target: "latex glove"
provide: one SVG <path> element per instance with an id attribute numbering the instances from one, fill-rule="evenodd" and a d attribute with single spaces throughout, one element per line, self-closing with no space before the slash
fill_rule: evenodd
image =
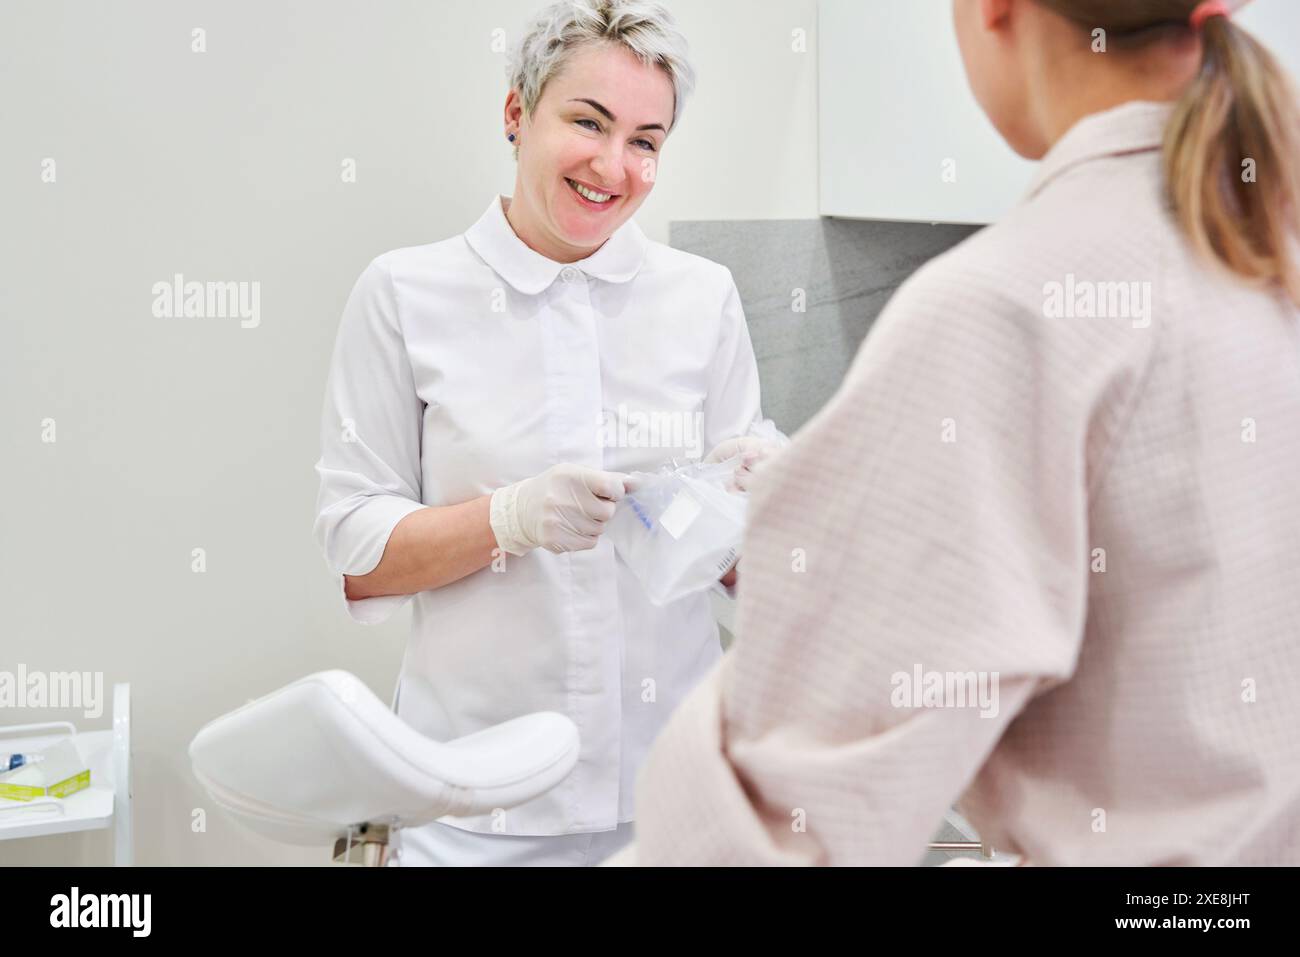
<path id="1" fill-rule="evenodd" d="M 711 450 L 703 461 L 705 465 L 725 461 L 738 455 L 743 457 L 733 476 L 732 483 L 738 491 L 747 492 L 754 475 L 760 466 L 774 454 L 784 448 L 783 444 L 753 436 L 739 436 L 724 441 Z"/>
<path id="2" fill-rule="evenodd" d="M 499 547 L 513 555 L 522 555 L 533 548 L 541 547 L 556 553 L 594 548 L 606 522 L 613 516 L 616 502 L 625 494 L 624 473 L 602 471 L 570 463 L 563 463 L 551 467 L 538 475 L 493 491 L 490 504 L 490 522 Z"/>

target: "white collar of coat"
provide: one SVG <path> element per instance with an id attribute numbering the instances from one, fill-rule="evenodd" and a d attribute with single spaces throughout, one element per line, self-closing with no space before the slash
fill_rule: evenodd
<path id="1" fill-rule="evenodd" d="M 1147 101 L 1132 101 L 1105 111 L 1089 115 L 1076 122 L 1045 155 L 1027 192 L 1026 199 L 1034 197 L 1050 182 L 1069 169 L 1093 159 L 1148 151 L 1161 148 L 1166 128 L 1173 110 L 1173 104 Z"/>
<path id="2" fill-rule="evenodd" d="M 553 261 L 527 246 L 516 234 L 506 218 L 502 205 L 502 196 L 496 195 L 482 216 L 465 234 L 466 240 L 478 255 L 500 276 L 521 293 L 532 295 L 538 294 L 551 285 L 567 265 L 580 269 L 588 276 L 611 282 L 625 282 L 635 277 L 645 257 L 647 241 L 639 227 L 630 219 L 617 229 L 595 253 L 585 259 L 568 264 Z"/>

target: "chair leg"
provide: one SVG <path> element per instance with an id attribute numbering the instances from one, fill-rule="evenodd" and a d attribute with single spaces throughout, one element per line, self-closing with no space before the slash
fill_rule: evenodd
<path id="1" fill-rule="evenodd" d="M 354 852 L 358 853 L 360 865 L 371 867 L 385 867 L 389 857 L 389 842 L 390 830 L 387 824 L 366 823 L 361 825 L 347 837 L 337 839 L 334 846 L 333 859 L 334 863 L 352 863 Z"/>

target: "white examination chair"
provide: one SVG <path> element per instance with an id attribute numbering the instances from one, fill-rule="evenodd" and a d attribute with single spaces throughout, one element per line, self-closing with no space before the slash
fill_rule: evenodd
<path id="1" fill-rule="evenodd" d="M 361 680 L 346 671 L 334 670 L 309 675 L 206 724 L 188 747 L 194 774 L 215 802 L 255 833 L 282 843 L 334 845 L 334 860 L 351 861 L 354 848 L 363 864 L 387 865 L 389 835 L 397 828 L 424 824 L 444 815 L 480 814 L 521 804 L 559 783 L 575 766 L 579 749 L 578 729 L 568 717 L 551 711 L 529 714 L 448 742 L 437 742 L 415 731 L 378 699 Z"/>

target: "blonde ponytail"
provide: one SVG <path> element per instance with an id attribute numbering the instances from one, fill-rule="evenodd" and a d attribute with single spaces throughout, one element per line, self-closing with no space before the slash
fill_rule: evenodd
<path id="1" fill-rule="evenodd" d="M 1300 223 L 1300 111 L 1290 79 L 1265 47 L 1226 17 L 1212 17 L 1202 26 L 1204 55 L 1200 72 L 1177 105 L 1165 136 L 1164 161 L 1168 195 L 1178 220 L 1196 248 L 1247 280 L 1278 284 L 1300 306 L 1300 267 L 1296 260 Z"/>
<path id="2" fill-rule="evenodd" d="M 1291 79 L 1264 46 L 1226 16 L 1211 16 L 1200 25 L 1204 49 L 1201 69 L 1175 108 L 1165 136 L 1164 165 L 1169 202 L 1183 230 L 1204 257 L 1220 263 L 1245 280 L 1279 287 L 1300 307 L 1300 107 Z M 1138 46 L 1168 34 L 1169 29 L 1188 31 L 1197 0 L 1038 0 L 1043 5 L 1090 30 L 1101 27 L 1112 37 Z"/>

